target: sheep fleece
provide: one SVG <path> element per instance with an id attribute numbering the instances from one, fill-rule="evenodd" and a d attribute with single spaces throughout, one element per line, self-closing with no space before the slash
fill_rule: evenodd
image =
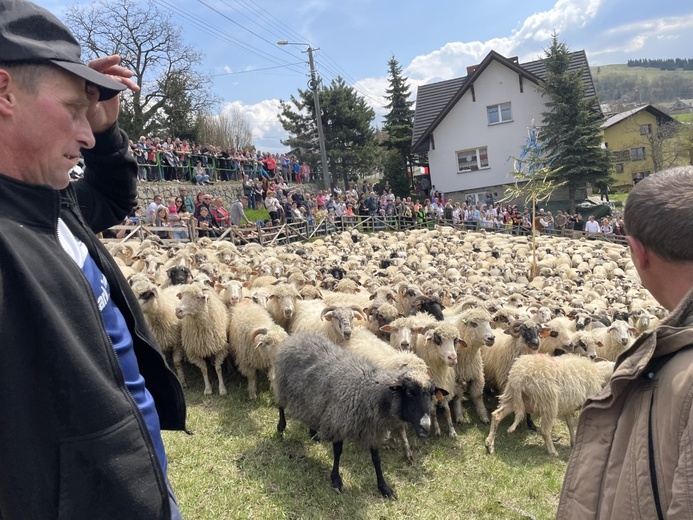
<path id="1" fill-rule="evenodd" d="M 398 376 L 395 372 L 380 370 L 370 361 L 350 353 L 319 335 L 310 333 L 301 333 L 289 337 L 279 349 L 275 362 L 274 392 L 277 405 L 286 408 L 292 417 L 300 420 L 310 427 L 318 431 L 325 440 L 334 441 L 348 439 L 367 447 L 378 447 L 389 431 L 401 425 L 398 395 L 387 386 Z"/>

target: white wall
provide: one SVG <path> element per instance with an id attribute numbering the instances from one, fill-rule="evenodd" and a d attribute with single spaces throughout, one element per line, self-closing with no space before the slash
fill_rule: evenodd
<path id="1" fill-rule="evenodd" d="M 537 126 L 541 125 L 541 112 L 545 110 L 544 101 L 532 82 L 523 77 L 523 94 L 520 90 L 518 74 L 493 60 L 474 83 L 476 102 L 472 101 L 471 89 L 468 90 L 433 132 L 435 150 L 429 150 L 428 154 L 432 183 L 439 190 L 445 193 L 477 189 L 481 191 L 486 187 L 511 183 L 514 165 L 511 157 L 519 157 L 527 138 L 527 130 L 533 118 Z M 457 174 L 458 165 L 456 151 L 486 146 L 488 150 L 489 169 Z M 511 101 L 512 122 L 488 125 L 487 106 L 503 103 Z"/>

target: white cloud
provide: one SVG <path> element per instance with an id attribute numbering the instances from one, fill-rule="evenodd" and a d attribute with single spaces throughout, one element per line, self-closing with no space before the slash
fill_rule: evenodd
<path id="1" fill-rule="evenodd" d="M 602 47 L 590 54 L 597 56 L 612 53 L 631 53 L 643 49 L 648 42 L 654 40 L 671 40 L 690 35 L 690 32 L 693 28 L 693 13 L 692 15 L 646 20 L 617 26 L 602 32 L 602 38 L 609 41 L 608 47 Z"/>
<path id="2" fill-rule="evenodd" d="M 280 103 L 278 99 L 265 100 L 253 105 L 244 105 L 241 101 L 236 101 L 224 104 L 221 110 L 221 114 L 235 108 L 246 117 L 251 126 L 254 144 L 259 149 L 263 151 L 278 152 L 286 151 L 287 147 L 283 146 L 280 141 L 288 138 L 288 134 L 283 128 L 278 119 L 278 115 L 280 111 Z"/>
<path id="3" fill-rule="evenodd" d="M 534 54 L 538 54 L 539 49 L 548 42 L 554 32 L 562 33 L 569 28 L 583 27 L 595 18 L 603 0 L 558 0 L 550 10 L 534 14 L 525 19 L 520 28 L 513 31 L 508 37 L 494 38 L 486 41 L 458 42 L 449 42 L 441 48 L 426 55 L 417 56 L 405 70 L 406 75 L 413 79 L 417 79 L 424 83 L 434 80 L 442 80 L 466 75 L 466 67 L 480 62 L 492 49 L 507 57 L 520 53 L 529 46 Z"/>

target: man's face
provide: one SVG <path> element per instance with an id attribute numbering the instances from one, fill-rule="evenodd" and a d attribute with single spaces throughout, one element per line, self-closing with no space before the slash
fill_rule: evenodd
<path id="1" fill-rule="evenodd" d="M 90 85 L 88 94 L 85 80 L 56 68 L 53 68 L 42 78 L 35 95 L 26 94 L 18 85 L 15 90 L 16 103 L 13 115 L 16 140 L 15 150 L 23 159 L 19 178 L 28 183 L 33 184 L 47 185 L 55 189 L 65 188 L 69 183 L 69 171 L 75 166 L 80 155 L 80 148 L 93 148 L 95 141 L 87 116 L 98 99 L 98 91 Z"/>

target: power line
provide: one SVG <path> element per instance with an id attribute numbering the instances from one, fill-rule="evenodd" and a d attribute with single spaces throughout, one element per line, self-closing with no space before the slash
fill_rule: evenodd
<path id="1" fill-rule="evenodd" d="M 280 68 L 304 64 L 304 62 L 296 62 L 298 63 L 293 63 L 285 65 L 280 65 L 269 67 L 239 71 L 233 72 L 223 73 L 212 75 L 212 77 L 216 77 L 228 75 L 242 74 L 247 73 L 263 71 L 267 70 Z"/>

